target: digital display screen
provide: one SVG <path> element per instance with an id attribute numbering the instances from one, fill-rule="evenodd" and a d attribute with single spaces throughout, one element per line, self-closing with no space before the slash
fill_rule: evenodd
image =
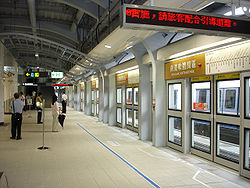
<path id="1" fill-rule="evenodd" d="M 208 30 L 221 31 L 235 33 L 250 34 L 250 22 L 245 20 L 232 19 L 230 18 L 210 16 L 198 14 L 185 13 L 170 11 L 165 11 L 152 9 L 142 8 L 136 8 L 126 7 L 125 23 L 141 24 L 161 26 L 176 27 L 196 29 L 203 30 Z"/>
<path id="2" fill-rule="evenodd" d="M 48 72 L 25 72 L 25 77 L 32 78 L 47 77 L 48 77 Z"/>
<path id="3" fill-rule="evenodd" d="M 73 86 L 73 84 L 52 84 L 52 86 Z"/>

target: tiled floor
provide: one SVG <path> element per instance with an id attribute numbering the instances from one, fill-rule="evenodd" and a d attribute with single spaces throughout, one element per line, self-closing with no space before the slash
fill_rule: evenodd
<path id="1" fill-rule="evenodd" d="M 45 146 L 49 146 L 49 150 L 45 151 L 38 150 L 37 147 L 42 146 L 42 125 L 35 124 L 36 120 L 36 112 L 32 111 L 32 118 L 28 118 L 27 114 L 24 115 L 22 131 L 22 141 L 10 140 L 10 126 L 4 127 L 0 127 L 0 172 L 4 170 L 9 182 L 9 187 L 14 188 L 53 188 L 62 187 L 66 188 L 85 187 L 89 188 L 96 187 L 122 187 L 126 188 L 131 187 L 190 187 L 194 188 L 199 187 L 250 187 L 250 181 L 241 177 L 235 172 L 210 162 L 191 155 L 184 155 L 167 148 L 160 148 L 152 147 L 150 142 L 143 142 L 137 139 L 137 135 L 127 130 L 108 126 L 98 122 L 95 118 L 83 115 L 83 112 L 68 111 L 64 130 L 55 133 L 51 131 L 51 112 L 47 108 L 45 123 L 46 130 L 45 135 Z M 6 116 L 7 120 L 11 116 Z"/>

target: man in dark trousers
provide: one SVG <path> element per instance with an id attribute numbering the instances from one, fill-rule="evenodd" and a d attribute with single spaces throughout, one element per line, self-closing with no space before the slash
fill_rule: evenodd
<path id="1" fill-rule="evenodd" d="M 14 96 L 15 100 L 11 102 L 12 111 L 11 126 L 12 124 L 11 131 L 12 136 L 9 138 L 13 139 L 17 139 L 18 140 L 22 139 L 21 136 L 21 132 L 22 118 L 22 114 L 24 106 L 24 102 L 22 100 L 21 102 L 20 95 L 17 93 L 15 93 Z M 16 133 L 16 129 L 17 131 L 17 136 Z"/>
<path id="2" fill-rule="evenodd" d="M 43 105 L 42 94 L 41 91 L 38 95 L 38 97 L 36 99 L 36 105 L 38 113 L 37 114 L 37 122 L 38 124 L 42 124 L 41 120 L 42 116 L 42 109 Z"/>
<path id="3" fill-rule="evenodd" d="M 66 96 L 65 91 L 63 91 L 62 94 L 63 94 L 62 97 L 62 113 L 66 114 L 66 110 L 67 98 L 67 94 Z"/>

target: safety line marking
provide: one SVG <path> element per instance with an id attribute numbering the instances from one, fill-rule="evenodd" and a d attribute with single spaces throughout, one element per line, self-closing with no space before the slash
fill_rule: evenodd
<path id="1" fill-rule="evenodd" d="M 105 144 L 92 134 L 80 124 L 78 123 L 76 124 L 91 136 L 103 146 L 115 155 L 126 164 L 131 168 L 137 173 L 141 176 L 152 185 L 157 188 L 160 188 L 160 186 L 156 184 L 156 183 L 151 180 L 141 172 L 137 169 L 131 164 L 118 154 L 107 146 Z"/>
<path id="2" fill-rule="evenodd" d="M 198 170 L 192 178 L 194 180 L 198 182 L 206 187 L 211 188 L 210 186 L 201 181 L 197 179 L 196 178 L 200 172 L 200 170 Z"/>

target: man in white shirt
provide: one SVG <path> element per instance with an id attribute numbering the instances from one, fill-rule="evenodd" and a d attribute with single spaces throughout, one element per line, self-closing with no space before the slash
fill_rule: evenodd
<path id="1" fill-rule="evenodd" d="M 62 97 L 62 113 L 66 114 L 66 110 L 67 98 L 67 94 L 66 96 L 65 91 L 63 91 L 62 94 L 63 94 Z"/>
<path id="2" fill-rule="evenodd" d="M 21 131 L 22 119 L 22 115 L 24 104 L 25 103 L 21 100 L 21 96 L 17 93 L 15 93 L 14 96 L 15 100 L 11 103 L 12 110 L 11 125 L 11 135 L 13 135 L 9 138 L 14 139 L 20 140 L 21 138 L 22 140 L 21 135 Z"/>

